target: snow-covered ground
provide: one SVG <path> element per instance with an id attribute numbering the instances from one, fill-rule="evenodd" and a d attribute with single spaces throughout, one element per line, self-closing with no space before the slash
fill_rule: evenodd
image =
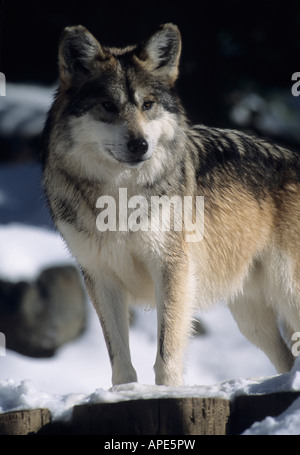
<path id="1" fill-rule="evenodd" d="M 156 340 L 156 311 L 137 310 L 135 322 L 130 333 L 130 339 L 133 362 L 138 372 L 139 384 L 130 384 L 111 388 L 111 372 L 106 349 L 100 327 L 93 308 L 89 305 L 88 329 L 77 339 L 59 349 L 54 357 L 45 359 L 29 358 L 9 350 L 2 357 L 0 349 L 0 412 L 16 409 L 48 407 L 55 418 L 67 418 L 72 407 L 78 403 L 172 396 L 215 396 L 231 398 L 237 394 L 264 393 L 291 390 L 300 390 L 300 358 L 290 374 L 278 375 L 266 357 L 241 335 L 227 308 L 221 304 L 209 312 L 200 316 L 206 328 L 206 335 L 190 339 L 186 357 L 185 387 L 175 389 L 155 386 L 152 366 L 155 360 Z M 33 279 L 47 266 L 73 262 L 60 238 L 51 228 L 40 190 L 40 170 L 30 163 L 16 166 L 0 166 L 0 277 L 12 280 Z M 269 417 L 247 430 L 246 434 L 300 434 L 300 398 L 286 412 L 276 418 Z M 41 125 L 40 118 L 51 98 L 48 88 L 44 94 L 40 93 L 34 99 L 33 115 L 29 116 L 30 131 L 38 131 Z M 15 92 L 13 87 L 7 87 L 6 110 L 16 122 L 19 131 L 24 124 L 13 112 L 23 93 Z M 6 125 L 11 125 L 0 105 L 0 130 Z M 29 96 L 25 101 L 24 113 L 28 113 L 33 97 Z"/>

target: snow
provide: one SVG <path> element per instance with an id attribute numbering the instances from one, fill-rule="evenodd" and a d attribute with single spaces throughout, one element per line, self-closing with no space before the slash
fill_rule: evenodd
<path id="1" fill-rule="evenodd" d="M 299 144 L 300 140 L 300 135 L 299 124 L 300 116 L 299 101 L 297 97 L 291 95 L 290 91 L 274 90 L 263 97 L 256 93 L 249 92 L 249 93 L 237 92 L 233 97 L 234 101 L 231 108 L 230 115 L 231 119 L 238 127 L 249 128 L 254 128 L 266 136 L 284 139 L 289 142 L 293 140 Z"/>
<path id="2" fill-rule="evenodd" d="M 43 127 L 47 111 L 51 103 L 56 87 L 48 87 L 38 86 L 31 84 L 16 84 L 8 82 L 6 85 L 6 97 L 1 97 L 0 110 L 0 133 L 2 136 L 9 137 L 16 135 L 25 136 L 35 135 L 40 133 Z"/>
<path id="3" fill-rule="evenodd" d="M 228 309 L 221 304 L 204 314 L 199 315 L 206 329 L 206 334 L 190 339 L 185 360 L 185 386 L 177 388 L 154 385 L 153 365 L 156 353 L 156 314 L 154 310 L 136 310 L 134 323 L 130 331 L 130 342 L 133 362 L 137 370 L 139 383 L 111 387 L 111 371 L 103 336 L 94 309 L 88 304 L 88 327 L 80 337 L 60 348 L 53 357 L 39 359 L 27 357 L 7 349 L 4 355 L 0 355 L 0 412 L 22 409 L 49 408 L 54 419 L 68 419 L 75 404 L 118 401 L 143 398 L 201 396 L 211 396 L 232 399 L 238 395 L 300 390 L 300 358 L 297 358 L 294 368 L 289 374 L 277 375 L 273 367 L 263 353 L 250 344 L 240 333 Z M 46 267 L 59 264 L 75 264 L 59 235 L 53 230 L 40 189 L 40 170 L 35 164 L 29 163 L 14 166 L 2 165 L 0 169 L 0 278 L 12 280 L 32 280 Z M 39 131 L 42 122 L 36 121 L 39 112 L 45 114 L 53 89 L 42 90 L 34 95 L 23 96 L 26 90 L 16 91 L 14 87 L 7 85 L 7 109 L 0 109 L 0 131 L 7 123 L 6 111 L 11 115 L 19 132 L 24 125 L 30 126 L 29 131 Z M 276 418 L 269 417 L 252 425 L 244 434 L 299 434 L 300 422 L 300 399 L 297 399 L 286 411 Z M 20 110 L 15 118 L 11 113 L 24 97 L 24 112 L 33 109 L 28 121 L 23 123 Z M 9 135 L 12 130 L 6 130 Z"/>

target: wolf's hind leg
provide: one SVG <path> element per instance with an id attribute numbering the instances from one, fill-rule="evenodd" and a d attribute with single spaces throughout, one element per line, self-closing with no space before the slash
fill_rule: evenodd
<path id="1" fill-rule="evenodd" d="M 241 295 L 235 298 L 229 305 L 230 310 L 240 330 L 248 340 L 262 350 L 268 357 L 276 369 L 278 373 L 284 373 L 289 371 L 292 367 L 294 363 L 294 358 L 290 350 L 281 335 L 278 325 L 277 315 L 272 307 L 268 305 L 263 296 L 256 292 L 253 296 L 245 295 Z"/>

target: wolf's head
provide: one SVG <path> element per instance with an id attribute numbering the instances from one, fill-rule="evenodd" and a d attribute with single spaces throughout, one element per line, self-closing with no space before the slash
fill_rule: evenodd
<path id="1" fill-rule="evenodd" d="M 67 27 L 62 34 L 59 49 L 60 93 L 64 95 L 65 102 L 64 117 L 68 117 L 69 126 L 71 125 L 73 141 L 80 145 L 86 145 L 89 150 L 89 158 L 93 161 L 101 158 L 111 163 L 122 162 L 124 166 L 134 167 L 150 159 L 165 142 L 173 139 L 176 131 L 176 117 L 182 110 L 180 103 L 174 92 L 174 84 L 178 74 L 178 68 L 181 49 L 181 38 L 178 28 L 172 24 L 165 24 L 145 42 L 140 45 L 126 47 L 121 49 L 102 46 L 90 32 L 82 26 Z"/>

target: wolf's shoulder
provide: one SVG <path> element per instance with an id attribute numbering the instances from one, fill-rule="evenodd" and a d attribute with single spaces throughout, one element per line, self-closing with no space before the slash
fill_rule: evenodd
<path id="1" fill-rule="evenodd" d="M 190 132 L 189 136 L 194 145 L 198 147 L 198 152 L 204 157 L 219 161 L 222 165 L 227 161 L 234 161 L 234 160 L 251 162 L 252 161 L 259 162 L 271 166 L 280 162 L 295 165 L 300 165 L 300 153 L 296 151 L 288 149 L 268 139 L 262 138 L 250 133 L 246 133 L 238 130 L 209 127 L 202 125 L 194 125 L 190 127 Z"/>
<path id="2" fill-rule="evenodd" d="M 191 153 L 197 156 L 197 174 L 198 178 L 209 177 L 211 180 L 214 175 L 222 175 L 226 178 L 230 176 L 246 182 L 256 182 L 256 186 L 272 186 L 285 181 L 300 182 L 300 154 L 296 151 L 290 150 L 275 143 L 270 140 L 258 137 L 253 134 L 231 129 L 225 129 L 209 127 L 202 125 L 194 125 L 189 128 L 189 135 L 191 147 Z"/>

